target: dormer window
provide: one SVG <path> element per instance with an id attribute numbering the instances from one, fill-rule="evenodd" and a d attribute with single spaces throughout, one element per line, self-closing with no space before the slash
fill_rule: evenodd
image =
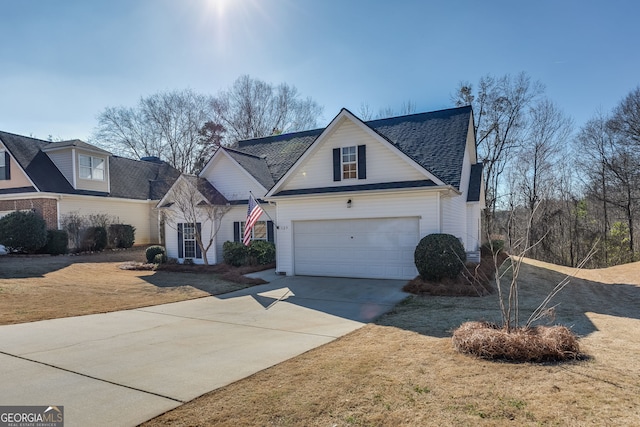
<path id="1" fill-rule="evenodd" d="M 79 155 L 79 176 L 81 179 L 94 180 L 98 180 L 103 181 L 105 177 L 105 159 L 103 158 L 96 157 L 84 155 Z"/>
<path id="2" fill-rule="evenodd" d="M 352 146 L 348 147 L 342 147 L 342 179 L 357 179 L 357 155 L 356 146 Z"/>

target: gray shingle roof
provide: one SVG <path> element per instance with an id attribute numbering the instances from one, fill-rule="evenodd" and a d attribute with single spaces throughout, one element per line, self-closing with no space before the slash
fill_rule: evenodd
<path id="1" fill-rule="evenodd" d="M 264 158 L 265 160 L 273 181 L 276 182 L 283 176 L 322 132 L 325 129 L 315 129 L 317 130 L 306 131 L 241 141 L 237 142 L 233 148 L 260 158 Z M 266 188 L 268 189 L 272 188 L 272 185 Z"/>
<path id="2" fill-rule="evenodd" d="M 86 148 L 93 147 L 94 151 L 105 151 L 98 148 L 77 140 L 55 143 L 0 131 L 0 140 L 6 147 L 41 192 L 87 195 L 93 195 L 144 200 L 158 200 L 163 196 L 180 174 L 176 169 L 164 163 L 139 161 L 113 156 L 109 160 L 111 193 L 75 190 L 43 150 L 50 148 L 56 144 L 63 144 Z"/>
<path id="3" fill-rule="evenodd" d="M 447 184 L 459 189 L 468 129 L 472 113 L 471 106 L 461 107 L 437 111 L 369 121 L 364 123 L 428 171 Z M 237 142 L 233 149 L 258 157 L 264 157 L 274 182 L 278 181 L 313 143 L 324 129 L 306 131 L 241 141 Z"/>
<path id="4" fill-rule="evenodd" d="M 275 183 L 268 166 L 266 158 L 257 157 L 257 156 L 232 149 L 231 148 L 223 147 L 225 151 L 245 169 L 266 189 L 270 189 Z"/>
<path id="5" fill-rule="evenodd" d="M 190 175 L 183 175 L 184 178 L 196 186 L 197 190 L 204 196 L 211 205 L 225 205 L 229 203 L 225 197 L 208 181 L 204 178 Z"/>
<path id="6" fill-rule="evenodd" d="M 463 107 L 365 122 L 367 125 L 380 134 L 423 167 L 445 183 L 459 189 L 467 136 L 471 115 L 471 106 Z"/>

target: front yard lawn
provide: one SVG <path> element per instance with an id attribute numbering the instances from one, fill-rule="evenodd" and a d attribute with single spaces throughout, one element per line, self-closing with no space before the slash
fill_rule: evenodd
<path id="1" fill-rule="evenodd" d="M 0 324 L 12 324 L 64 317 L 101 313 L 180 301 L 225 293 L 250 286 L 223 280 L 220 274 L 195 274 L 187 272 L 153 271 L 129 271 L 118 268 L 123 263 L 129 261 L 144 262 L 144 249 L 136 248 L 125 251 L 106 251 L 102 253 L 73 256 L 0 256 Z"/>

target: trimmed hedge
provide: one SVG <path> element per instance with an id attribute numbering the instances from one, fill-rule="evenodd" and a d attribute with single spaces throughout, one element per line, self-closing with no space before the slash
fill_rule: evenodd
<path id="1" fill-rule="evenodd" d="M 247 265 L 266 265 L 275 262 L 276 249 L 273 243 L 267 241 L 255 240 L 248 247 L 239 242 L 234 242 L 228 241 L 223 244 L 223 259 L 225 263 L 237 267 Z"/>
<path id="2" fill-rule="evenodd" d="M 108 235 L 109 237 L 108 242 L 110 247 L 117 248 L 130 248 L 134 245 L 135 241 L 135 227 L 127 224 L 111 224 L 108 229 Z"/>
<path id="3" fill-rule="evenodd" d="M 454 278 L 462 271 L 466 258 L 466 253 L 462 244 L 455 236 L 448 234 L 430 234 L 421 239 L 414 253 L 414 262 L 421 277 L 426 280 L 438 281 L 446 277 Z"/>
<path id="4" fill-rule="evenodd" d="M 44 253 L 53 255 L 57 255 L 66 254 L 68 251 L 68 239 L 69 241 L 68 233 L 64 230 L 53 230 L 47 230 L 47 242 L 45 246 L 40 250 Z"/>
<path id="5" fill-rule="evenodd" d="M 26 212 L 18 211 L 10 213 L 2 218 L 0 218 L 0 243 L 12 251 L 17 251 L 30 253 L 34 253 L 47 244 L 47 236 L 46 223 L 42 217 L 33 211 Z"/>
<path id="6" fill-rule="evenodd" d="M 147 248 L 145 252 L 146 259 L 148 263 L 157 263 L 155 258 L 159 255 L 161 255 L 162 259 L 166 261 L 166 248 L 160 245 L 152 245 Z"/>

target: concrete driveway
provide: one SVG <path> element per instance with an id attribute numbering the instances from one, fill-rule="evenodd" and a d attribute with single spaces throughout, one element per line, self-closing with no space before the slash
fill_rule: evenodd
<path id="1" fill-rule="evenodd" d="M 286 277 L 271 275 L 267 284 L 220 296 L 117 312 L 51 320 L 16 325 L 0 326 L 0 405 L 63 405 L 65 414 L 65 426 L 134 426 L 207 392 L 238 380 L 331 341 L 364 325 L 390 309 L 407 295 L 401 291 L 404 281 L 302 277 Z"/>

